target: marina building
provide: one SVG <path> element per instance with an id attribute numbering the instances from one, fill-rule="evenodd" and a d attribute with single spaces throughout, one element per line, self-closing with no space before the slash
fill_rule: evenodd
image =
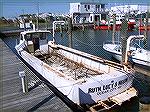
<path id="1" fill-rule="evenodd" d="M 106 15 L 107 13 L 105 9 L 105 4 L 102 4 L 98 2 L 82 2 L 78 3 L 70 3 L 70 13 L 74 24 L 85 23 L 94 23 L 94 22 L 99 20 L 99 21 L 106 18 Z"/>

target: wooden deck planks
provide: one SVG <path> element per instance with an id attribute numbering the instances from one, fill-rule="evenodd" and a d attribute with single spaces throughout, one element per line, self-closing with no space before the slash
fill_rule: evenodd
<path id="1" fill-rule="evenodd" d="M 32 71 L 29 71 L 29 69 L 26 69 L 22 66 L 21 61 L 19 61 L 17 57 L 4 43 L 0 38 L 0 111 L 7 111 L 7 112 L 11 111 L 19 112 L 34 111 L 55 112 L 63 112 L 63 111 L 67 112 L 71 112 L 71 109 L 51 91 L 45 84 L 41 83 L 34 88 L 34 87 L 31 86 L 35 86 L 35 83 L 39 81 L 40 83 L 40 79 L 37 77 L 35 75 Z M 30 87 L 30 91 L 26 93 L 23 93 L 22 90 L 21 85 L 21 81 L 18 74 L 20 70 L 21 71 L 25 69 L 26 70 L 28 82 L 28 86 Z"/>

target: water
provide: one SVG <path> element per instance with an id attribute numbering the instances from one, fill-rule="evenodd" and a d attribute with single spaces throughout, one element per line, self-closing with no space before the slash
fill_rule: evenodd
<path id="1" fill-rule="evenodd" d="M 111 37 L 112 33 L 111 31 L 105 31 L 101 30 L 99 31 L 89 30 L 81 31 L 83 30 L 72 31 L 72 47 L 79 50 L 95 55 L 103 58 L 106 59 L 115 61 L 109 53 L 107 52 L 102 48 L 103 42 L 107 41 L 111 41 Z M 147 95 L 150 99 L 150 77 L 144 75 L 139 73 L 136 73 L 136 77 L 137 76 L 134 81 L 134 87 L 138 89 L 139 93 L 139 99 L 138 98 L 130 99 L 132 100 L 125 103 L 120 107 L 115 108 L 117 109 L 112 110 L 110 111 L 117 112 L 139 112 L 139 110 L 142 110 L 139 104 L 139 100 L 143 100 Z M 69 46 L 69 41 L 67 32 L 63 32 L 62 36 L 58 31 L 55 36 L 56 42 L 56 43 L 61 44 L 67 46 Z M 16 39 L 19 39 L 19 36 L 14 36 L 16 37 L 11 37 L 5 38 L 3 39 L 6 44 L 14 51 L 15 51 L 14 48 L 16 43 Z M 120 40 L 120 32 L 116 32 L 115 36 L 115 40 L 117 41 Z M 133 31 L 132 32 L 128 32 L 128 35 L 136 35 L 140 32 Z M 150 51 L 150 32 L 148 32 L 148 37 L 149 35 L 148 42 L 148 48 Z M 51 40 L 53 36 L 49 36 L 49 40 Z M 148 100 L 150 100 L 149 98 Z"/>

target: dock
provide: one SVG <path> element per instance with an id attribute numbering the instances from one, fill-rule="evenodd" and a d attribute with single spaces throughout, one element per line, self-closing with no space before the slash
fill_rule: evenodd
<path id="1" fill-rule="evenodd" d="M 0 85 L 0 111 L 7 112 L 13 111 L 16 112 L 24 112 L 37 111 L 60 112 L 71 112 L 72 110 L 59 98 L 48 88 L 46 84 L 43 83 L 32 71 L 27 68 L 26 67 L 8 47 L 9 46 L 6 46 L 4 42 L 0 39 Z M 18 74 L 19 74 L 20 71 L 24 71 L 30 76 L 27 76 L 28 86 L 28 92 L 24 93 L 22 91 L 21 80 Z"/>
<path id="2" fill-rule="evenodd" d="M 39 111 L 62 112 L 72 112 L 72 109 L 57 96 L 42 80 L 38 77 L 20 60 L 18 58 L 5 44 L 0 38 L 0 88 L 0 110 L 5 112 L 14 111 L 28 111 L 26 112 L 35 111 Z M 150 88 L 150 71 L 139 66 L 135 66 L 136 76 L 136 82 L 139 82 L 135 84 L 139 88 L 140 85 L 140 89 L 142 88 L 140 91 L 140 95 L 142 92 L 142 96 L 145 96 L 149 98 L 150 94 L 149 92 Z M 19 71 L 25 71 L 27 75 L 28 86 L 28 90 L 27 94 L 22 92 L 21 80 L 19 76 Z M 141 103 L 139 107 L 139 111 L 142 112 L 150 111 L 150 104 L 145 104 Z M 8 32 L 2 32 L 6 35 L 11 35 L 11 31 L 6 31 Z M 21 31 L 17 30 L 19 31 L 14 31 L 13 34 L 17 34 Z M 148 88 L 143 88 L 144 85 Z M 125 107 L 127 106 L 122 106 Z"/>

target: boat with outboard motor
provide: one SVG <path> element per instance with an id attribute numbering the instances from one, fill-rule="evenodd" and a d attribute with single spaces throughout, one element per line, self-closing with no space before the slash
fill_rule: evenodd
<path id="1" fill-rule="evenodd" d="M 66 97 L 76 104 L 81 105 L 92 105 L 90 108 L 91 112 L 97 106 L 101 106 L 106 109 L 110 109 L 115 105 L 121 105 L 125 101 L 129 100 L 133 97 L 137 96 L 137 91 L 132 87 L 132 83 L 134 78 L 134 72 L 129 68 L 123 69 L 126 68 L 117 63 L 112 62 L 90 54 L 71 48 L 64 46 L 56 44 L 54 38 L 50 41 L 47 40 L 51 32 L 46 30 L 31 30 L 25 31 L 20 33 L 20 40 L 19 44 L 15 46 L 15 48 L 22 59 L 27 63 L 43 77 L 48 81 L 54 86 Z"/>

